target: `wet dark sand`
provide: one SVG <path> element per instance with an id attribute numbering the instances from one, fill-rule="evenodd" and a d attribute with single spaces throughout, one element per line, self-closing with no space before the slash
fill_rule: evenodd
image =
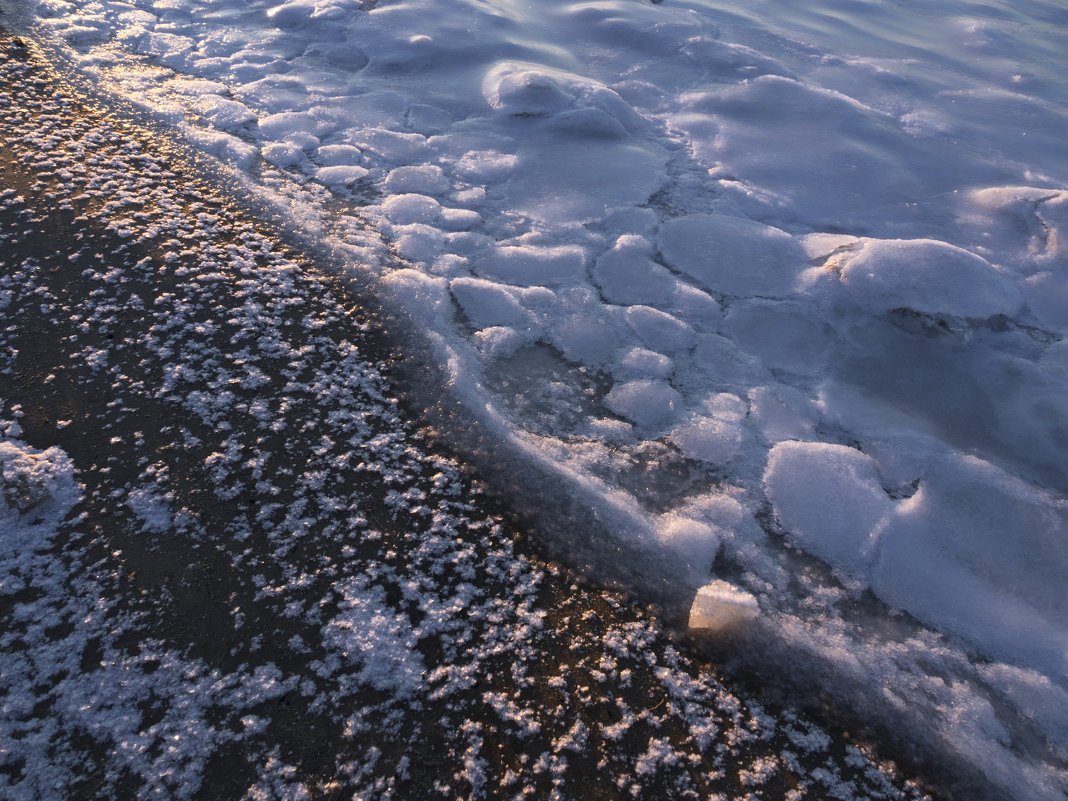
<path id="1" fill-rule="evenodd" d="M 19 420 L 22 441 L 34 448 L 60 447 L 72 458 L 84 493 L 47 549 L 13 568 L 26 582 L 0 586 L 0 795 L 10 799 L 173 798 L 582 798 L 924 798 L 924 794 L 868 745 L 734 688 L 638 605 L 547 562 L 471 476 L 405 420 L 391 385 L 393 347 L 361 300 L 174 157 L 157 156 L 151 131 L 66 93 L 38 52 L 0 35 L 0 279 L 8 301 L 0 310 L 0 420 Z"/>

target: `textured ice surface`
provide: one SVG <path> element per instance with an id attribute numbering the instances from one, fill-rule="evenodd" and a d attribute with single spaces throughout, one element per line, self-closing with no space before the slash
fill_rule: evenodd
<path id="1" fill-rule="evenodd" d="M 989 691 L 1027 718 L 1041 696 L 1054 706 L 1068 683 L 1063 607 L 1068 379 L 1063 342 L 1068 319 L 1065 10 L 1046 0 L 950 8 L 930 0 L 862 4 L 547 2 L 534 14 L 516 4 L 428 0 L 166 3 L 101 1 L 88 5 L 41 2 L 38 19 L 102 85 L 155 108 L 200 146 L 241 170 L 307 231 L 368 266 L 434 341 L 457 395 L 488 431 L 539 470 L 554 472 L 627 539 L 680 557 L 679 593 L 691 594 L 710 578 L 706 547 L 687 536 L 659 536 L 674 514 L 715 529 L 718 550 L 788 640 L 920 707 L 917 674 L 957 685 L 955 700 L 932 701 L 940 733 L 999 782 L 1014 773 L 1012 749 L 979 712 Z M 865 589 L 947 636 L 940 660 L 902 659 L 843 621 L 841 607 L 805 601 L 787 577 L 797 575 L 794 546 L 830 565 L 853 594 Z M 973 651 L 1005 668 L 985 689 L 960 679 Z M 1023 792 L 1055 797 L 1054 779 L 1037 767 Z M 1063 726 L 1043 729 L 1048 747 L 1064 750 Z"/>

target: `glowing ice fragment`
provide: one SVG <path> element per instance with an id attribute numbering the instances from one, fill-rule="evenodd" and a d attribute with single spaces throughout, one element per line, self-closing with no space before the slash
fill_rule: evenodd
<path id="1" fill-rule="evenodd" d="M 759 611 L 755 597 L 748 593 L 724 581 L 716 580 L 698 589 L 690 612 L 689 629 L 710 632 L 717 632 L 743 625 L 756 617 Z"/>

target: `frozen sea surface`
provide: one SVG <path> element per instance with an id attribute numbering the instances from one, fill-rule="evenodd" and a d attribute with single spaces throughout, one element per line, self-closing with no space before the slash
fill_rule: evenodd
<path id="1" fill-rule="evenodd" d="M 442 423 L 456 438 L 477 441 L 541 502 L 557 486 L 600 524 L 563 540 L 568 548 L 612 554 L 623 573 L 655 572 L 657 590 L 687 603 L 699 586 L 725 577 L 757 599 L 760 633 L 819 676 L 831 675 L 860 708 L 910 721 L 947 752 L 983 771 L 992 785 L 1020 798 L 1062 798 L 1068 757 L 1068 501 L 1068 239 L 1068 51 L 1061 3 L 820 2 L 538 2 L 294 0 L 285 3 L 187 0 L 73 3 L 43 0 L 34 6 L 37 22 L 99 86 L 143 104 L 230 166 L 305 233 L 363 268 L 427 337 L 470 426 Z"/>

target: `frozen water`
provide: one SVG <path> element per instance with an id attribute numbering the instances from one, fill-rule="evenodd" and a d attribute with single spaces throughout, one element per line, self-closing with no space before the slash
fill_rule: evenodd
<path id="1" fill-rule="evenodd" d="M 757 616 L 759 611 L 755 598 L 748 593 L 743 592 L 724 581 L 714 581 L 698 589 L 689 619 L 689 628 L 697 630 L 703 630 L 716 633 L 738 627 Z"/>
<path id="2" fill-rule="evenodd" d="M 878 313 L 906 308 L 921 313 L 985 319 L 999 315 L 1014 316 L 1019 312 L 1022 301 L 1019 291 L 1010 280 L 982 258 L 966 250 L 932 240 L 856 240 L 805 276 L 815 283 L 828 272 L 836 275 L 843 293 L 866 311 Z"/>
<path id="3" fill-rule="evenodd" d="M 481 435 L 520 455 L 527 470 L 561 480 L 622 542 L 672 555 L 677 591 L 687 601 L 728 565 L 782 641 L 834 664 L 840 673 L 916 710 L 940 742 L 1019 798 L 1057 798 L 1066 786 L 1063 768 L 1019 746 L 1014 733 L 1036 724 L 1053 754 L 1067 749 L 1064 721 L 1040 710 L 1059 707 L 1068 688 L 1068 646 L 1063 588 L 1068 577 L 1068 366 L 1063 339 L 1068 329 L 1068 54 L 1063 3 L 1042 0 L 949 6 L 929 0 L 888 3 L 553 0 L 537 5 L 443 0 L 251 0 L 104 0 L 82 5 L 51 0 L 37 4 L 38 21 L 101 85 L 159 111 L 194 143 L 228 163 L 308 233 L 364 267 L 434 344 L 436 356 Z M 872 639 L 881 623 L 814 599 L 866 591 L 920 621 L 900 643 Z M 794 548 L 830 566 L 837 580 L 798 566 Z"/>
<path id="4" fill-rule="evenodd" d="M 765 480 L 768 496 L 789 536 L 797 539 L 803 548 L 854 575 L 868 571 L 874 555 L 873 541 L 894 504 L 881 486 L 876 462 L 859 450 L 841 445 L 813 442 L 784 441 L 771 448 Z"/>
<path id="5" fill-rule="evenodd" d="M 755 295 L 777 297 L 791 294 L 797 274 L 805 263 L 803 252 L 791 236 L 782 230 L 747 219 L 723 215 L 694 214 L 670 220 L 661 227 L 659 239 L 660 250 L 669 265 L 690 278 L 701 288 L 717 294 L 748 296 Z"/>

